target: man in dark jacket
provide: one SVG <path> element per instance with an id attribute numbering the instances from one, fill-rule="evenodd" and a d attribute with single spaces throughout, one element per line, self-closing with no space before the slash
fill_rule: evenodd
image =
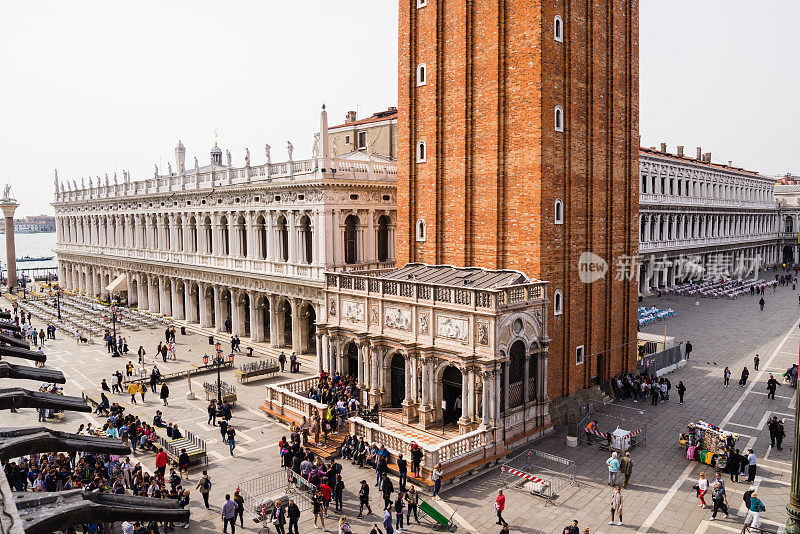
<path id="1" fill-rule="evenodd" d="M 288 523 L 288 534 L 293 534 L 291 533 L 299 534 L 298 525 L 300 515 L 300 511 L 298 506 L 290 498 L 287 509 Z"/>
<path id="2" fill-rule="evenodd" d="M 730 453 L 727 462 L 727 467 L 729 471 L 730 475 L 730 480 L 734 482 L 738 482 L 742 463 L 742 458 L 739 449 L 737 449 Z"/>
<path id="3" fill-rule="evenodd" d="M 383 495 L 384 501 L 384 508 L 390 506 L 392 502 L 391 496 L 394 491 L 393 483 L 385 472 L 382 476 L 381 490 Z"/>
<path id="4" fill-rule="evenodd" d="M 770 377 L 767 383 L 767 387 L 768 393 L 767 398 L 775 399 L 776 388 L 780 385 L 771 373 Z"/>

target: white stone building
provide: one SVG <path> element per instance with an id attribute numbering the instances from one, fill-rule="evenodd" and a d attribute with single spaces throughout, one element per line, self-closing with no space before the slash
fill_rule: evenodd
<path id="1" fill-rule="evenodd" d="M 698 150 L 697 158 L 685 157 L 681 146 L 676 156 L 668 153 L 663 143 L 660 150 L 641 148 L 639 160 L 640 170 L 640 200 L 639 291 L 644 295 L 682 281 L 685 275 L 676 260 L 687 258 L 697 264 L 708 267 L 711 260 L 718 260 L 721 255 L 726 265 L 763 266 L 778 263 L 783 259 L 778 246 L 779 234 L 782 229 L 774 196 L 775 180 L 744 169 L 711 163 L 711 155 Z M 794 225 L 797 230 L 797 218 Z"/>
<path id="2" fill-rule="evenodd" d="M 120 184 L 117 178 L 77 183 L 56 184 L 55 206 L 59 275 L 62 287 L 105 299 L 116 293 L 132 305 L 219 332 L 229 331 L 253 342 L 268 342 L 271 347 L 288 347 L 299 353 L 315 353 L 322 339 L 315 339 L 315 324 L 324 317 L 324 271 L 388 268 L 395 266 L 396 164 L 387 161 L 339 159 L 329 147 L 325 109 L 321 115 L 321 136 L 311 159 L 293 160 L 293 146 L 287 145 L 290 160 L 273 164 L 267 144 L 265 164 L 252 164 L 247 150 L 244 166 L 233 167 L 229 151 L 224 163 L 222 150 L 214 145 L 209 165 L 185 167 L 185 148 L 180 141 L 176 149 L 176 168 L 165 174 L 156 170 L 153 178 L 134 182 L 126 172 Z"/>

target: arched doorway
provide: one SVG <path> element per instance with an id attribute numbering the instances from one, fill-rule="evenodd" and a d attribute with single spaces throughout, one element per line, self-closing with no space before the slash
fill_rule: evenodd
<path id="1" fill-rule="evenodd" d="M 347 374 L 353 377 L 358 377 L 358 348 L 354 342 L 352 342 L 348 345 L 346 354 L 347 360 Z"/>
<path id="2" fill-rule="evenodd" d="M 378 261 L 383 262 L 388 261 L 389 251 L 389 219 L 386 215 L 382 215 L 378 220 L 377 239 L 377 253 Z"/>
<path id="3" fill-rule="evenodd" d="M 316 344 L 316 316 L 313 304 L 307 305 L 305 316 L 308 348 L 307 353 L 316 354 L 317 347 Z"/>
<path id="4" fill-rule="evenodd" d="M 292 310 L 291 305 L 288 301 L 284 301 L 283 310 L 283 327 L 284 345 L 289 347 L 293 346 L 292 327 Z"/>
<path id="5" fill-rule="evenodd" d="M 783 246 L 783 263 L 790 264 L 794 264 L 794 254 L 792 246 Z"/>
<path id="6" fill-rule="evenodd" d="M 244 328 L 243 337 L 251 337 L 251 326 L 250 322 L 251 314 L 251 303 L 249 297 L 249 295 L 245 292 L 242 299 L 242 312 L 244 316 Z"/>
<path id="7" fill-rule="evenodd" d="M 508 406 L 512 409 L 522 405 L 524 401 L 524 386 L 525 364 L 525 345 L 523 341 L 517 340 L 512 345 L 509 352 L 510 361 L 509 364 L 509 381 Z"/>
<path id="8" fill-rule="evenodd" d="M 358 217 L 351 214 L 345 220 L 345 230 L 344 234 L 345 246 L 345 263 L 349 264 L 353 264 L 358 261 L 357 240 L 357 227 L 359 222 Z"/>
<path id="9" fill-rule="evenodd" d="M 443 413 L 443 419 L 444 423 L 456 422 L 462 414 L 463 405 L 462 392 L 462 373 L 457 367 L 450 365 L 444 371 L 442 377 L 442 399 L 444 404 Z"/>
<path id="10" fill-rule="evenodd" d="M 405 397 L 405 359 L 401 354 L 397 353 L 392 357 L 390 370 L 391 378 L 391 407 L 396 408 L 400 408 Z"/>

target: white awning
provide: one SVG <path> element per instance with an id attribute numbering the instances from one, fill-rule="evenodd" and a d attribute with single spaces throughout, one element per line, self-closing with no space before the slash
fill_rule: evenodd
<path id="1" fill-rule="evenodd" d="M 116 292 L 127 291 L 127 276 L 124 272 L 111 282 L 107 287 L 107 291 L 114 293 Z"/>

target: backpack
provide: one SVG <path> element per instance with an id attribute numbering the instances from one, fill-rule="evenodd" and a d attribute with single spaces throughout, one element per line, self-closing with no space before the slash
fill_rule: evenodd
<path id="1" fill-rule="evenodd" d="M 210 481 L 208 477 L 205 477 L 203 483 L 203 489 L 209 490 L 211 489 L 211 485 Z"/>

